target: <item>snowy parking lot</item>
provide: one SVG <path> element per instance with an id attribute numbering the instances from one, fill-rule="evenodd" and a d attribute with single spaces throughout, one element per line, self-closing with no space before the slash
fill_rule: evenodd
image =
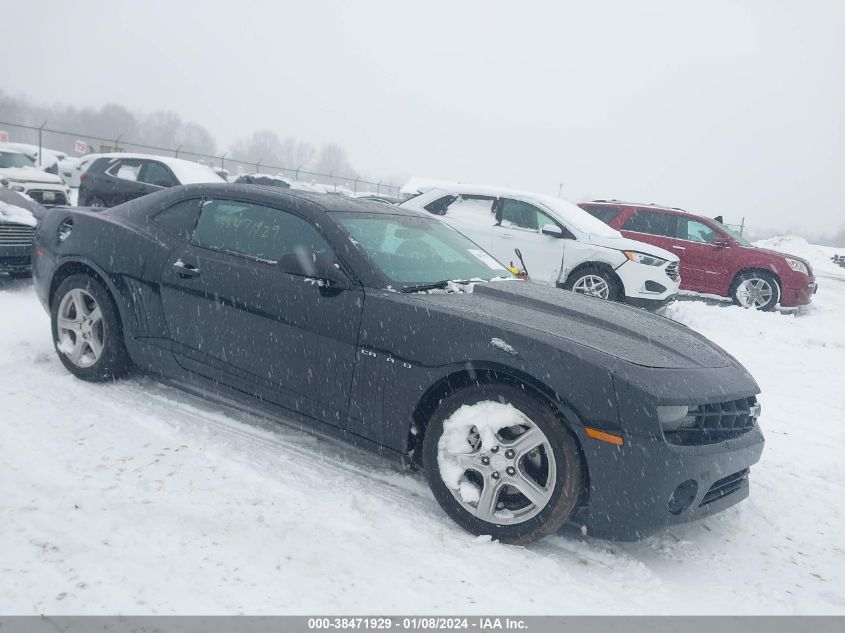
<path id="1" fill-rule="evenodd" d="M 0 461 L 0 609 L 5 614 L 344 613 L 756 613 L 845 613 L 845 469 L 841 466 L 845 435 L 845 272 L 826 261 L 828 252 L 796 241 L 775 244 L 811 259 L 821 279 L 815 303 L 799 312 L 756 313 L 718 302 L 684 300 L 667 307 L 664 314 L 703 333 L 744 362 L 760 384 L 766 446 L 761 462 L 751 470 L 751 498 L 711 519 L 669 529 L 639 543 L 603 542 L 571 529 L 527 547 L 508 546 L 466 534 L 442 513 L 420 474 L 401 473 L 379 459 L 243 413 L 224 409 L 139 375 L 116 384 L 87 384 L 67 374 L 53 352 L 49 320 L 29 283 L 0 278 L 0 380 L 3 386 Z"/>

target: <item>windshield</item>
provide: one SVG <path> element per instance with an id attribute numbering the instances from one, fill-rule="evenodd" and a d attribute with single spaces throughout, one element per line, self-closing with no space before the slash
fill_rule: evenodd
<path id="1" fill-rule="evenodd" d="M 721 223 L 716 220 L 713 220 L 714 223 L 725 232 L 727 233 L 734 239 L 742 246 L 749 247 L 753 247 L 753 244 L 747 240 L 738 232 L 726 225 Z"/>
<path id="2" fill-rule="evenodd" d="M 33 160 L 21 153 L 0 152 L 0 168 L 10 168 L 27 167 L 33 165 Z"/>
<path id="3" fill-rule="evenodd" d="M 430 284 L 448 280 L 489 280 L 493 278 L 512 276 L 505 267 L 468 238 L 438 220 L 422 217 L 382 214 L 356 214 L 339 214 L 338 220 L 346 229 L 354 240 L 390 280 L 400 285 L 412 285 Z"/>

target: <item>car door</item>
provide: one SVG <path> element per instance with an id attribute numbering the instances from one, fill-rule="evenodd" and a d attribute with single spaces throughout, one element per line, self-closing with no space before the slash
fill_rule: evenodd
<path id="1" fill-rule="evenodd" d="M 295 255 L 335 258 L 334 251 L 316 227 L 307 218 L 287 210 L 234 199 L 206 198 L 198 203 L 198 219 L 189 239 L 171 253 L 162 276 L 161 293 L 169 334 L 177 361 L 188 370 L 309 417 L 341 427 L 347 408 L 363 301 L 363 288 L 352 284 L 346 289 L 328 288 L 303 275 L 286 272 L 280 262 Z"/>
<path id="2" fill-rule="evenodd" d="M 721 238 L 730 244 L 730 240 L 715 228 L 703 222 L 678 215 L 678 243 L 683 248 L 681 275 L 688 274 L 695 280 L 697 291 L 704 292 L 721 293 L 730 281 L 728 263 L 729 255 L 726 251 L 726 247 L 713 244 L 714 240 Z"/>
<path id="3" fill-rule="evenodd" d="M 156 188 L 140 181 L 139 178 L 143 165 L 146 161 L 139 159 L 119 159 L 105 171 L 103 198 L 109 206 L 114 206 L 153 192 Z"/>
<path id="4" fill-rule="evenodd" d="M 491 253 L 505 264 L 513 262 L 519 267 L 515 249 L 520 249 L 527 270 L 532 281 L 555 285 L 560 275 L 564 248 L 562 237 L 572 234 L 534 204 L 510 198 L 500 198 L 494 203 L 496 223 L 492 232 Z M 556 227 L 559 233 L 554 235 L 543 233 L 545 228 Z"/>

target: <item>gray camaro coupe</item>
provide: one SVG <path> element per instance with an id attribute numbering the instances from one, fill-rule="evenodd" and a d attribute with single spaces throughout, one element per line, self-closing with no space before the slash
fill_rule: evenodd
<path id="1" fill-rule="evenodd" d="M 33 272 L 38 296 L 52 317 L 52 335 L 59 358 L 69 371 L 85 380 L 113 380 L 133 366 L 203 396 L 353 443 L 423 469 L 434 495 L 446 513 L 467 530 L 511 543 L 528 543 L 571 523 L 599 537 L 637 539 L 667 525 L 698 519 L 731 506 L 749 495 L 749 468 L 759 460 L 763 446 L 755 381 L 734 358 L 695 332 L 669 320 L 632 308 L 512 279 L 507 269 L 472 241 L 434 217 L 373 202 L 248 185 L 202 184 L 174 187 L 107 210 L 54 209 L 39 223 L 33 248 Z"/>

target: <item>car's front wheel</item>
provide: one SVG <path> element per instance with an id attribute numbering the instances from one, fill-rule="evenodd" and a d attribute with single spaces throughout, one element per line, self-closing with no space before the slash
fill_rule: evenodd
<path id="1" fill-rule="evenodd" d="M 534 541 L 558 530 L 575 508 L 582 491 L 584 476 L 577 441 L 551 408 L 521 388 L 508 385 L 478 385 L 455 392 L 442 401 L 429 422 L 424 436 L 423 460 L 427 478 L 436 499 L 449 516 L 464 528 L 474 534 L 487 535 L 506 543 L 522 544 Z"/>
<path id="2" fill-rule="evenodd" d="M 65 279 L 57 289 L 51 308 L 52 330 L 55 348 L 63 365 L 77 377 L 91 381 L 103 381 L 117 378 L 125 373 L 129 365 L 129 358 L 124 342 L 118 311 L 107 289 L 98 281 L 86 275 L 76 274 Z"/>
<path id="3" fill-rule="evenodd" d="M 731 296 L 734 302 L 741 307 L 765 311 L 770 311 L 774 309 L 780 300 L 781 291 L 778 281 L 769 273 L 762 271 L 751 271 L 740 274 L 734 281 L 731 287 Z"/>
<path id="4" fill-rule="evenodd" d="M 576 293 L 607 300 L 615 301 L 619 299 L 619 291 L 614 279 L 605 271 L 597 267 L 590 266 L 577 271 L 570 276 L 563 285 L 564 289 L 570 290 Z"/>

